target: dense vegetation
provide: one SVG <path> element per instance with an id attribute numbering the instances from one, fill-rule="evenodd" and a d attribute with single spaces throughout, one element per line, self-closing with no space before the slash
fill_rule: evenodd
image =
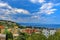
<path id="1" fill-rule="evenodd" d="M 42 33 L 36 34 L 37 33 L 32 33 L 31 35 L 24 33 L 20 33 L 17 39 L 15 40 L 60 40 L 60 33 L 58 32 L 57 31 L 54 35 L 50 35 L 49 37 L 44 36 Z"/>

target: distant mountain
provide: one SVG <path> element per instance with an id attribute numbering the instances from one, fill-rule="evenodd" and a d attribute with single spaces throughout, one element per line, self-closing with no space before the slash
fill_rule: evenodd
<path id="1" fill-rule="evenodd" d="M 60 24 L 46 24 L 34 23 L 19 23 L 20 25 L 29 26 L 37 27 L 41 27 L 52 28 L 60 28 Z"/>

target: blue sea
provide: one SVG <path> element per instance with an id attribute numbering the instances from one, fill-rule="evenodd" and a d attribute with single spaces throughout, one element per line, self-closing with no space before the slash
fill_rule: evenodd
<path id="1" fill-rule="evenodd" d="M 23 26 L 28 26 L 37 27 L 41 27 L 52 28 L 60 28 L 60 24 L 46 24 L 34 23 L 18 23 Z"/>

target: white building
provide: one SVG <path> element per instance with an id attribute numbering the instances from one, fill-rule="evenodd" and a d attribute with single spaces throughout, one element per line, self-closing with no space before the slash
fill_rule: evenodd
<path id="1" fill-rule="evenodd" d="M 47 29 L 43 29 L 42 32 L 47 38 L 49 35 L 49 31 Z"/>
<path id="2" fill-rule="evenodd" d="M 51 35 L 55 34 L 56 30 L 48 29 L 43 29 L 42 32 L 47 38 L 50 34 Z"/>
<path id="3" fill-rule="evenodd" d="M 56 30 L 50 30 L 50 35 L 51 35 L 55 34 Z"/>

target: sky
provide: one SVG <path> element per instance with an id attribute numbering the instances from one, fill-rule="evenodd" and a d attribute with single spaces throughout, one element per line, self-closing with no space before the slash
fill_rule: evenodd
<path id="1" fill-rule="evenodd" d="M 34 23 L 47 24 L 60 24 L 60 0 L 0 0 L 0 20 L 6 20 L 13 21 L 19 23 Z"/>

